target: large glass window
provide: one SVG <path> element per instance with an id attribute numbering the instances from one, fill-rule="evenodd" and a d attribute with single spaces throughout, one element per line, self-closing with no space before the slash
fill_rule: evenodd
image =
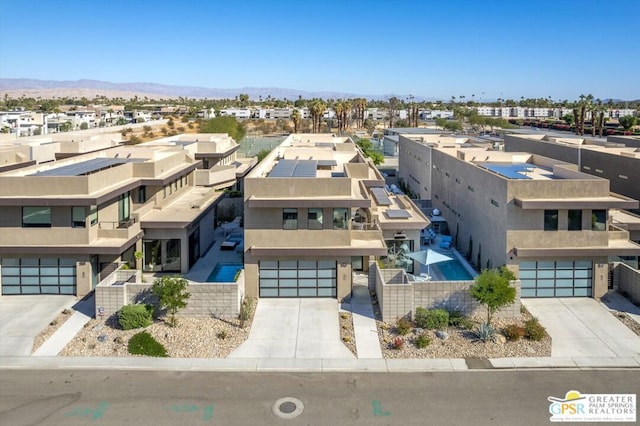
<path id="1" fill-rule="evenodd" d="M 308 211 L 308 229 L 319 230 L 323 229 L 323 208 L 310 208 Z"/>
<path id="2" fill-rule="evenodd" d="M 129 220 L 130 216 L 130 192 L 127 192 L 119 196 L 118 201 L 118 212 L 119 222 L 123 222 Z"/>
<path id="3" fill-rule="evenodd" d="M 143 257 L 144 261 L 143 270 L 148 271 L 177 272 L 181 271 L 181 239 L 158 239 L 156 240 L 143 240 Z"/>
<path id="4" fill-rule="evenodd" d="M 568 210 L 568 231 L 578 231 L 582 230 L 582 210 Z"/>
<path id="5" fill-rule="evenodd" d="M 142 204 L 146 202 L 147 200 L 146 190 L 146 186 L 141 186 L 138 188 L 137 195 L 137 202 L 138 204 Z"/>
<path id="6" fill-rule="evenodd" d="M 592 210 L 592 230 L 597 231 L 605 231 L 606 229 L 607 214 L 606 210 Z"/>
<path id="7" fill-rule="evenodd" d="M 85 228 L 86 226 L 86 208 L 83 206 L 79 207 L 72 207 L 72 226 L 74 227 Z"/>
<path id="8" fill-rule="evenodd" d="M 89 217 L 91 226 L 92 226 L 98 223 L 98 207 L 96 206 L 91 206 L 90 209 Z"/>
<path id="9" fill-rule="evenodd" d="M 51 207 L 22 207 L 22 227 L 51 227 Z"/>
<path id="10" fill-rule="evenodd" d="M 558 210 L 544 210 L 544 231 L 558 231 Z"/>
<path id="11" fill-rule="evenodd" d="M 333 229 L 348 229 L 349 212 L 347 208 L 333 208 Z"/>
<path id="12" fill-rule="evenodd" d="M 297 209 L 291 208 L 284 208 L 283 211 L 283 229 L 288 230 L 293 230 L 298 229 L 298 213 Z"/>

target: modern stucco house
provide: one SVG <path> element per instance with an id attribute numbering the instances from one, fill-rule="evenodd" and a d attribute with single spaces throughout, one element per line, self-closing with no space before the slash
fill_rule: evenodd
<path id="1" fill-rule="evenodd" d="M 420 231 L 429 225 L 429 221 L 408 197 L 392 195 L 386 190 L 384 179 L 370 160 L 366 159 L 350 138 L 336 137 L 329 134 L 292 134 L 248 174 L 244 181 L 245 217 L 245 295 L 252 297 L 332 297 L 343 298 L 352 291 L 352 271 L 367 270 L 370 261 L 383 257 L 396 247 L 403 244 L 409 250 L 420 249 Z"/>
<path id="2" fill-rule="evenodd" d="M 146 146 L 121 146 L 57 161 L 23 167 L 0 173 L 0 279 L 3 295 L 18 294 L 73 294 L 81 296 L 89 292 L 115 263 L 125 261 L 147 272 L 172 272 L 185 273 L 213 243 L 213 235 L 216 224 L 215 206 L 225 195 L 220 189 L 233 187 L 236 182 L 236 169 L 230 156 L 234 154 L 238 144 L 219 135 L 177 138 L 177 143 Z M 216 163 L 205 169 L 201 169 L 204 159 L 215 159 Z"/>
<path id="3" fill-rule="evenodd" d="M 452 235 L 456 247 L 478 268 L 495 267 L 506 264 L 518 274 L 522 287 L 522 297 L 587 296 L 599 297 L 608 290 L 608 256 L 636 256 L 640 254 L 640 246 L 629 240 L 629 232 L 612 224 L 612 211 L 638 208 L 638 201 L 621 195 L 611 193 L 608 180 L 577 171 L 577 166 L 529 153 L 508 153 L 470 147 L 440 147 L 437 142 L 433 143 L 400 138 L 400 149 L 410 152 L 429 152 L 429 157 L 423 174 L 428 177 L 430 191 L 427 192 L 434 207 L 440 210 L 446 222 L 444 230 Z M 405 169 L 406 161 L 417 162 L 415 156 L 400 156 L 399 170 Z M 407 180 L 406 184 L 411 188 L 417 183 Z"/>

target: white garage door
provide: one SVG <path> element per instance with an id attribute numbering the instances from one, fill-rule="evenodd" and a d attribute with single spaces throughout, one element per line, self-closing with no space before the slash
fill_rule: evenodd
<path id="1" fill-rule="evenodd" d="M 309 260 L 291 261 L 259 261 L 259 297 L 336 297 L 337 291 L 336 261 L 318 260 L 319 261 Z"/>
<path id="2" fill-rule="evenodd" d="M 521 297 L 590 297 L 592 294 L 592 283 L 593 265 L 591 261 L 570 261 L 526 261 L 520 262 L 520 269 L 519 276 L 521 283 Z"/>

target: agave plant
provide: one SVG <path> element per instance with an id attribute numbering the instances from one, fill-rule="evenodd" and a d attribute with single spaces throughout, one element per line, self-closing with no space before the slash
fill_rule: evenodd
<path id="1" fill-rule="evenodd" d="M 481 323 L 476 330 L 476 334 L 479 339 L 484 342 L 492 341 L 495 342 L 496 338 L 496 332 L 495 328 L 488 323 Z"/>

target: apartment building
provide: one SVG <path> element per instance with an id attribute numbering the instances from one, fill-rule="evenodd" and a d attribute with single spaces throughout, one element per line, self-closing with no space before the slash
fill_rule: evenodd
<path id="1" fill-rule="evenodd" d="M 612 191 L 640 201 L 640 148 L 634 145 L 635 140 L 631 138 L 619 137 L 608 138 L 609 143 L 573 136 L 560 137 L 540 134 L 528 134 L 522 135 L 506 134 L 504 138 L 504 149 L 508 152 L 529 152 L 543 156 L 578 165 L 581 172 L 608 179 Z M 621 144 L 625 142 L 630 143 L 628 147 Z M 635 212 L 640 213 L 636 208 Z"/>
<path id="2" fill-rule="evenodd" d="M 401 246 L 408 250 L 419 250 L 420 231 L 429 225 L 429 221 L 407 197 L 390 194 L 385 188 L 384 178 L 371 162 L 367 160 L 350 138 L 337 137 L 327 134 L 292 134 L 246 176 L 244 183 L 245 219 L 245 290 L 248 297 L 332 297 L 343 298 L 351 292 L 353 271 L 367 270 L 370 260 L 387 256 Z"/>
<path id="3" fill-rule="evenodd" d="M 612 224 L 612 211 L 616 209 L 638 208 L 638 201 L 621 195 L 611 193 L 608 180 L 577 171 L 574 165 L 529 153 L 488 151 L 476 148 L 433 148 L 432 153 L 432 205 L 441 210 L 456 247 L 479 268 L 490 268 L 506 264 L 520 277 L 523 297 L 600 297 L 607 292 L 609 256 L 639 256 L 640 246 L 629 240 L 629 232 Z"/>
<path id="4" fill-rule="evenodd" d="M 0 280 L 3 295 L 26 294 L 71 294 L 81 296 L 89 292 L 114 263 L 125 261 L 145 271 L 185 273 L 212 244 L 215 224 L 215 205 L 224 195 L 213 185 L 201 186 L 197 184 L 197 168 L 203 163 L 181 146 L 120 146 L 62 160 L 24 167 L 0 173 Z"/>

